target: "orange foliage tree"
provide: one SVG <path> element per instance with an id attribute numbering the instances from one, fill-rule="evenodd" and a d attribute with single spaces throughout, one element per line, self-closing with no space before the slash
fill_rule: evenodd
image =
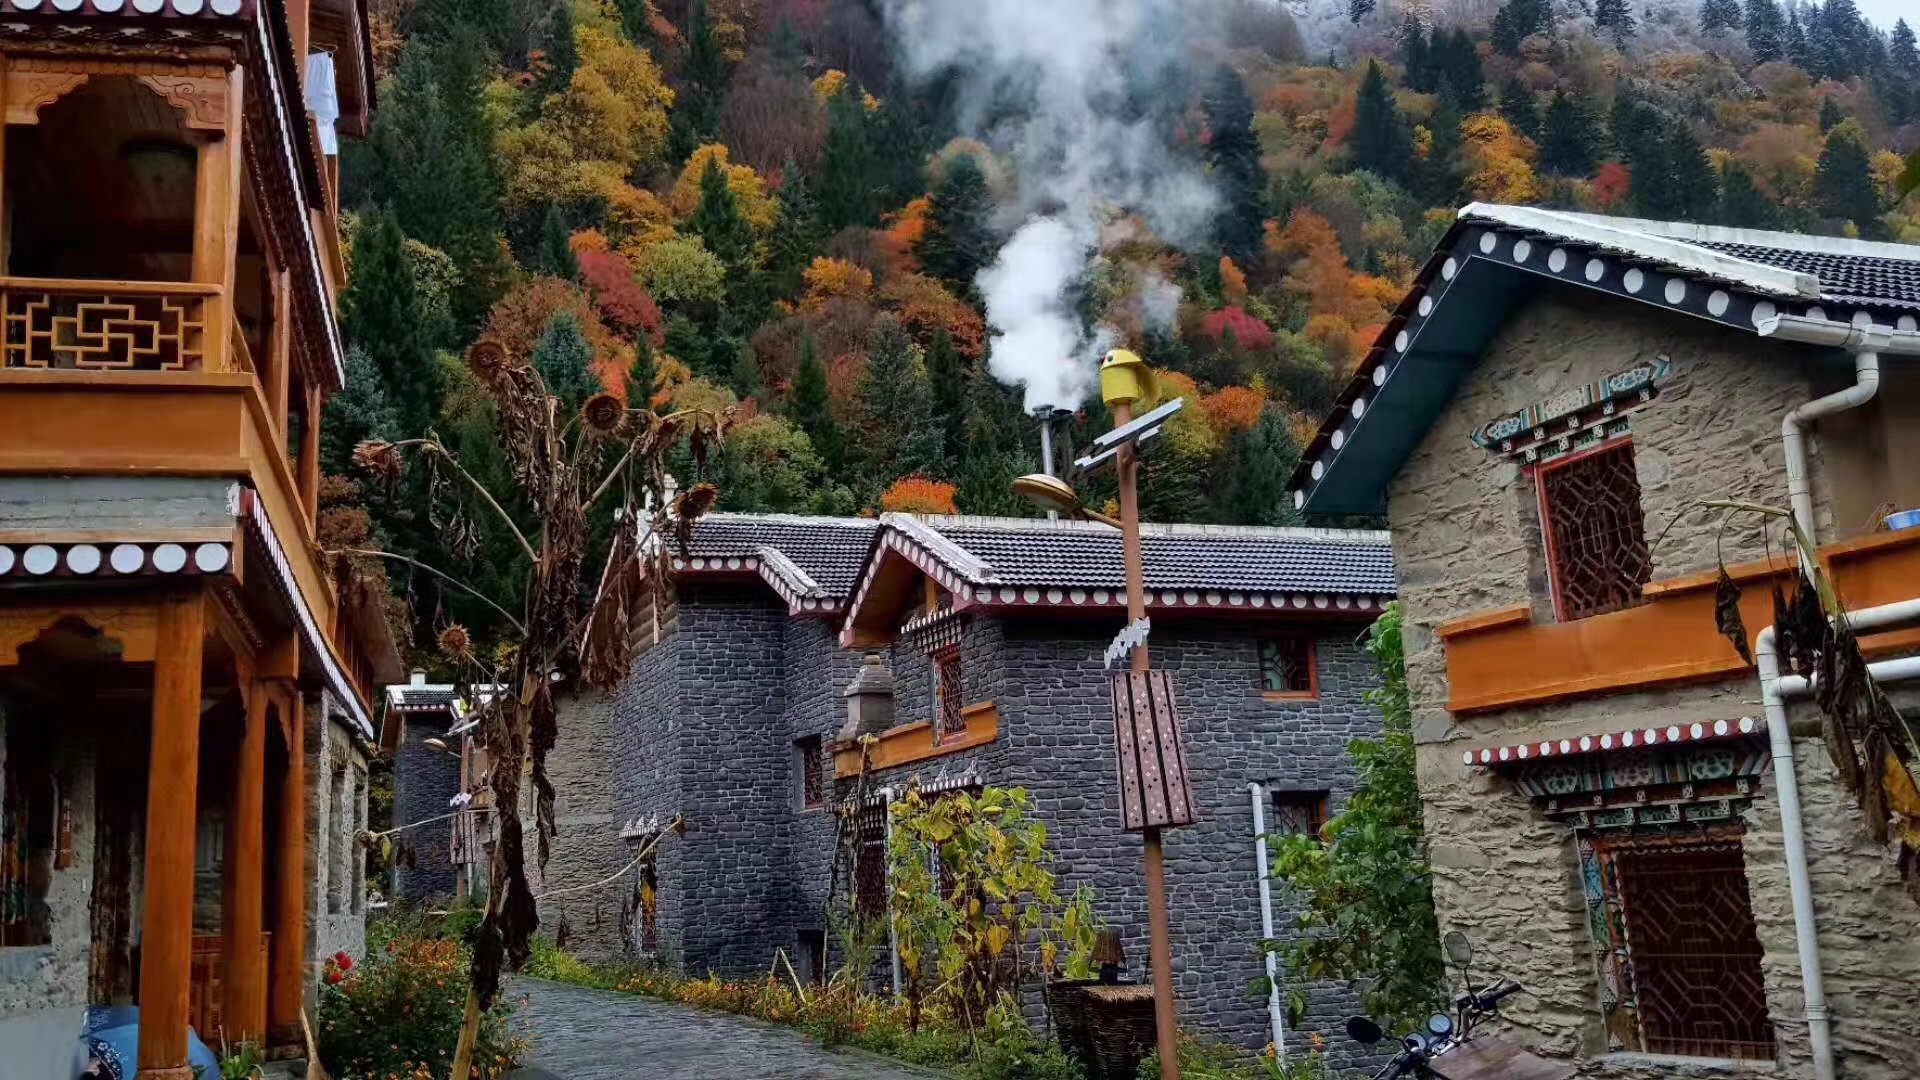
<path id="1" fill-rule="evenodd" d="M 497 341 L 512 356 L 530 356 L 556 313 L 569 312 L 579 321 L 584 337 L 594 356 L 593 367 L 605 388 L 620 395 L 625 393 L 625 374 L 632 364 L 633 350 L 607 327 L 593 301 L 581 289 L 554 277 L 538 277 L 528 280 L 507 293 L 491 310 L 481 340 Z"/>
<path id="2" fill-rule="evenodd" d="M 955 502 L 956 485 L 922 476 L 909 476 L 896 481 L 882 493 L 880 500 L 883 510 L 890 512 L 929 514 L 956 514 L 957 510 Z"/>
<path id="3" fill-rule="evenodd" d="M 1263 389 L 1247 386 L 1229 386 L 1201 399 L 1200 406 L 1211 427 L 1223 437 L 1235 432 L 1251 430 L 1258 423 L 1267 398 Z"/>
<path id="4" fill-rule="evenodd" d="M 802 274 L 806 287 L 803 308 L 818 308 L 831 299 L 841 298 L 858 300 L 867 297 L 872 291 L 873 277 L 871 271 L 845 260 L 817 256 Z"/>

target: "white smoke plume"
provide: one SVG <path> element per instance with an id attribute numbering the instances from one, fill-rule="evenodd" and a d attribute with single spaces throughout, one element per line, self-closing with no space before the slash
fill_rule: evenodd
<path id="1" fill-rule="evenodd" d="M 1026 406 L 1073 407 L 1083 401 L 1096 379 L 1098 357 L 1111 335 L 1085 329 L 1074 307 L 1073 286 L 1095 256 L 1101 222 L 1117 212 L 1139 212 L 1161 238 L 1186 246 L 1205 238 L 1218 198 L 1194 162 L 1169 152 L 1165 123 L 1144 114 L 1165 95 L 1153 88 L 1156 79 L 1191 62 L 1185 48 L 1219 6 L 1207 0 L 887 0 L 889 22 L 910 75 L 954 72 L 962 128 L 1014 160 L 1018 186 L 1003 209 L 1010 238 L 978 280 L 992 332 L 989 366 L 996 379 L 1025 386 Z"/>

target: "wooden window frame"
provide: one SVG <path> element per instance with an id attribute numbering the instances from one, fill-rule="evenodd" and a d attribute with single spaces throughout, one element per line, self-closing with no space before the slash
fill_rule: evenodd
<path id="1" fill-rule="evenodd" d="M 1330 802 L 1331 791 L 1323 789 L 1300 789 L 1268 788 L 1267 799 L 1273 818 L 1268 831 L 1270 835 L 1307 835 L 1324 842 L 1324 830 L 1331 819 Z M 1304 807 L 1307 812 L 1307 831 L 1301 832 L 1279 829 L 1283 806 Z"/>
<path id="2" fill-rule="evenodd" d="M 1256 642 L 1256 661 L 1262 699 L 1269 701 L 1317 701 L 1321 695 L 1318 675 L 1317 641 L 1314 637 L 1303 632 L 1282 632 L 1262 635 Z M 1265 649 L 1269 642 L 1278 642 L 1284 640 L 1301 642 L 1304 646 L 1308 688 L 1301 690 L 1269 690 L 1266 685 L 1266 666 Z"/>
<path id="3" fill-rule="evenodd" d="M 965 737 L 967 730 L 967 704 L 965 700 L 963 662 L 959 644 L 945 646 L 929 654 L 934 712 L 934 745 Z"/>
<path id="4" fill-rule="evenodd" d="M 1534 465 L 1530 470 L 1546 562 L 1549 594 L 1557 622 L 1571 622 L 1633 607 L 1639 600 L 1614 608 L 1575 615 L 1569 613 L 1564 595 L 1560 549 L 1554 537 L 1552 506 L 1547 493 L 1547 479 L 1550 475 L 1605 454 L 1623 452 L 1633 457 L 1635 448 L 1631 437 L 1617 437 L 1560 458 Z M 1636 501 L 1640 504 L 1642 541 L 1646 542 L 1643 491 Z M 1637 465 L 1637 457 L 1631 461 Z"/>
<path id="5" fill-rule="evenodd" d="M 795 761 L 797 773 L 797 804 L 802 813 L 823 810 L 826 804 L 826 757 L 823 737 L 819 735 L 811 735 L 794 740 Z"/>

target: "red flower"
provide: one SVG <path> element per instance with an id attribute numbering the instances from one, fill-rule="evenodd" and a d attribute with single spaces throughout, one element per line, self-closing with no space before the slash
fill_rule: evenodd
<path id="1" fill-rule="evenodd" d="M 351 956 L 343 951 L 335 953 L 332 959 L 335 965 L 343 972 L 348 972 L 352 970 L 354 966 L 354 962 Z"/>

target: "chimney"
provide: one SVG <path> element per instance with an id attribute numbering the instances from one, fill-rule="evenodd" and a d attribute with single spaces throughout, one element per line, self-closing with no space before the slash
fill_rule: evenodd
<path id="1" fill-rule="evenodd" d="M 410 673 L 410 685 L 417 687 L 426 685 L 427 672 L 422 668 L 413 668 Z"/>
<path id="2" fill-rule="evenodd" d="M 1050 405 L 1041 405 L 1033 408 L 1030 413 L 1039 425 L 1042 473 L 1052 478 L 1058 475 L 1055 468 L 1053 437 L 1055 425 L 1065 418 L 1071 415 L 1071 411 Z M 1050 520 L 1057 520 L 1058 512 L 1049 510 L 1046 517 Z"/>
<path id="3" fill-rule="evenodd" d="M 869 652 L 856 676 L 843 693 L 847 703 L 847 719 L 839 734 L 840 740 L 850 742 L 868 734 L 879 734 L 892 727 L 895 717 L 894 682 L 879 653 Z"/>

